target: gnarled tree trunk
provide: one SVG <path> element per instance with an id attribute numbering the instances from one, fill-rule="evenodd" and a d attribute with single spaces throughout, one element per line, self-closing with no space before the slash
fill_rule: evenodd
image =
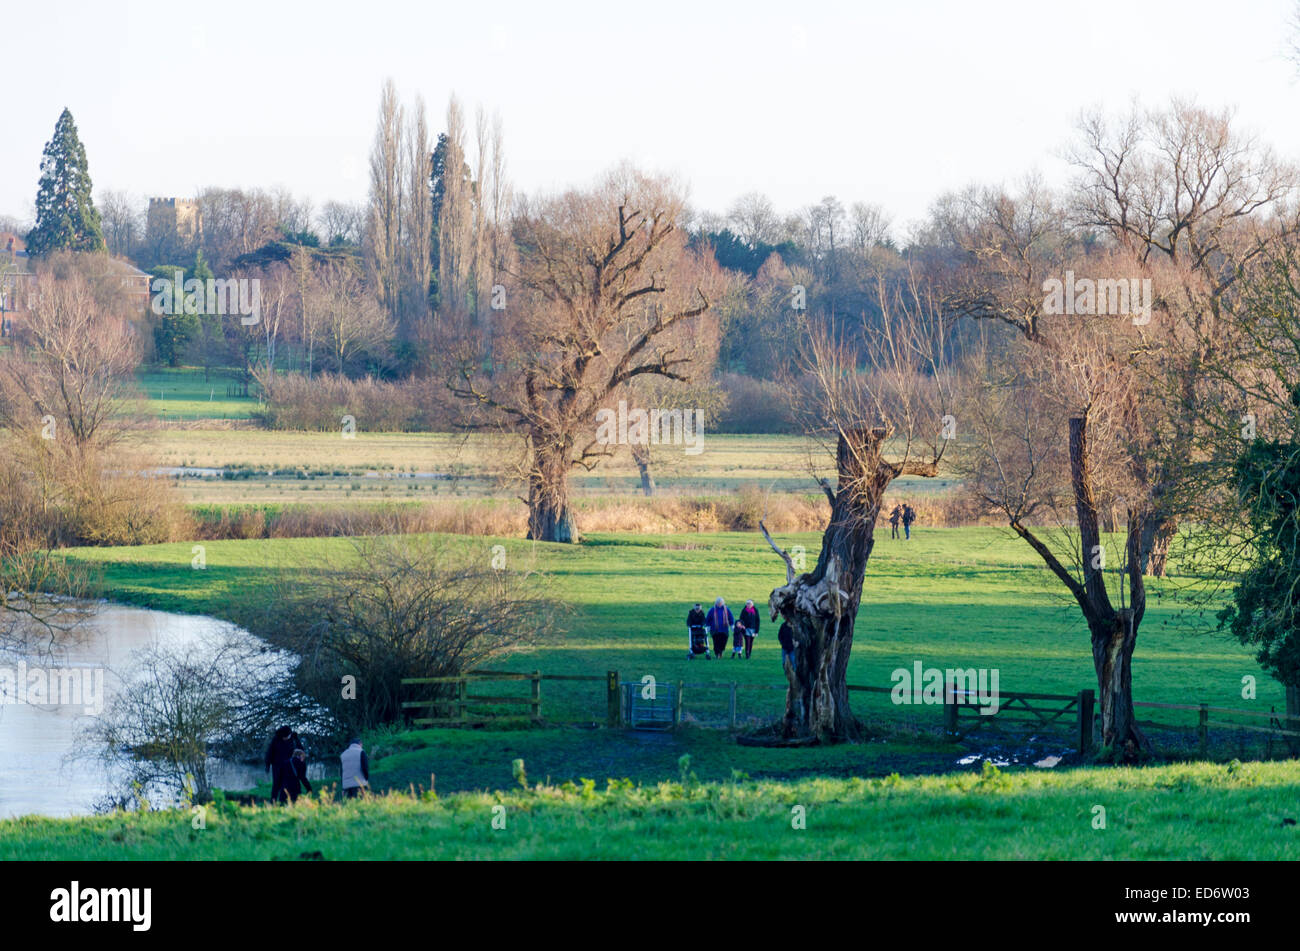
<path id="1" fill-rule="evenodd" d="M 632 457 L 639 470 L 642 489 L 645 496 L 650 497 L 654 496 L 656 492 L 656 486 L 650 466 L 651 461 L 648 447 L 637 443 L 632 445 L 631 450 Z"/>
<path id="2" fill-rule="evenodd" d="M 1116 611 L 1105 586 L 1104 563 L 1089 455 L 1087 417 L 1075 417 L 1069 422 L 1069 447 L 1072 487 L 1076 508 L 1084 568 L 1083 586 L 1071 586 L 1089 627 L 1098 684 L 1103 746 L 1125 759 L 1133 759 L 1150 745 L 1136 723 L 1132 697 L 1131 665 L 1138 629 L 1145 610 L 1145 590 L 1139 552 L 1147 518 L 1143 512 L 1128 509 L 1125 575 L 1128 583 L 1129 605 Z"/>
<path id="3" fill-rule="evenodd" d="M 1133 758 L 1140 748 L 1145 747 L 1147 741 L 1136 724 L 1132 694 L 1131 667 L 1137 632 L 1132 610 L 1124 609 L 1115 614 L 1113 626 L 1092 631 L 1091 636 L 1095 670 L 1099 686 L 1102 739 L 1103 745 L 1120 752 L 1127 758 Z"/>
<path id="4" fill-rule="evenodd" d="M 1140 538 L 1140 566 L 1143 574 L 1153 577 L 1166 577 L 1169 547 L 1178 530 L 1177 519 L 1152 517 L 1145 520 Z"/>
<path id="5" fill-rule="evenodd" d="M 575 542 L 577 535 L 576 524 L 569 501 L 569 476 L 570 457 L 565 446 L 541 442 L 534 436 L 532 465 L 528 477 L 528 540 L 568 543 Z"/>
<path id="6" fill-rule="evenodd" d="M 861 732 L 848 704 L 847 669 L 866 566 L 874 545 L 874 530 L 884 492 L 891 481 L 902 473 L 936 475 L 937 464 L 894 465 L 880 458 L 887 430 L 878 428 L 841 431 L 837 447 L 838 489 L 822 484 L 833 508 L 814 570 L 796 577 L 790 557 L 774 544 L 763 525 L 764 535 L 787 563 L 787 583 L 772 591 L 769 601 L 772 620 L 783 616 L 793 630 L 795 663 L 785 668 L 789 686 L 782 732 L 786 739 L 815 739 L 832 742 L 858 739 Z"/>

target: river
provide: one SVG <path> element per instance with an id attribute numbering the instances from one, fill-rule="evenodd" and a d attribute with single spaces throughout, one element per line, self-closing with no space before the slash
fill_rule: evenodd
<path id="1" fill-rule="evenodd" d="M 70 634 L 61 634 L 53 650 L 0 650 L 0 818 L 34 814 L 62 816 L 90 813 L 109 787 L 108 767 L 97 761 L 72 755 L 77 749 L 77 735 L 97 709 L 107 705 L 132 673 L 132 651 L 153 646 L 175 646 L 234 629 L 232 625 L 209 617 L 168 613 L 99 602 L 91 606 L 92 614 Z M 214 787 L 240 789 L 252 787 L 263 775 L 255 766 L 214 761 L 210 773 Z M 59 700 L 75 699 L 76 703 L 42 703 L 65 689 Z"/>

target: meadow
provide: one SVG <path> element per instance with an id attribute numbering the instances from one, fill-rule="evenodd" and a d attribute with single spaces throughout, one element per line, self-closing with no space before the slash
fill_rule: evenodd
<path id="1" fill-rule="evenodd" d="M 684 618 L 691 603 L 723 596 L 736 610 L 749 598 L 762 608 L 771 589 L 783 581 L 783 567 L 757 532 L 644 535 L 594 534 L 577 546 L 532 543 L 519 538 L 436 537 L 467 558 L 491 559 L 493 545 L 504 546 L 508 566 L 538 571 L 549 594 L 571 606 L 561 635 L 493 664 L 494 669 L 599 675 L 616 669 L 623 678 L 783 684 L 775 632 L 765 617 L 752 660 L 687 661 Z M 1075 607 L 1024 543 L 1001 528 L 919 528 L 910 541 L 892 540 L 881 531 L 867 572 L 849 671 L 850 683 L 890 687 L 892 671 L 913 666 L 997 668 L 1002 691 L 1073 694 L 1096 685 L 1087 632 Z M 202 613 L 247 622 L 284 579 L 324 571 L 356 556 L 356 546 L 346 538 L 311 538 L 205 542 L 206 569 L 192 569 L 192 544 L 75 549 L 69 555 L 96 570 L 110 599 L 177 612 Z M 1134 660 L 1133 685 L 1138 700 L 1265 710 L 1285 704 L 1282 687 L 1262 673 L 1248 648 L 1215 631 L 1212 614 L 1188 601 L 1189 579 L 1177 575 L 1153 582 Z M 556 719 L 603 719 L 603 688 L 547 686 L 546 711 Z M 854 709 L 893 725 L 935 724 L 938 715 L 928 708 L 896 707 L 884 696 L 857 694 Z M 778 536 L 785 547 L 803 546 L 809 566 L 818 555 L 818 533 Z M 781 692 L 765 690 L 755 716 L 780 714 Z M 1257 699 L 1242 700 L 1243 676 L 1258 678 Z"/>
<path id="2" fill-rule="evenodd" d="M 939 708 L 894 705 L 884 693 L 853 693 L 853 708 L 868 730 L 863 744 L 791 749 L 745 746 L 718 725 L 731 682 L 740 685 L 739 728 L 752 730 L 781 716 L 784 684 L 766 596 L 784 579 L 783 566 L 756 531 L 607 531 L 609 511 L 635 499 L 638 476 L 629 459 L 618 458 L 574 484 L 584 543 L 570 546 L 528 542 L 514 534 L 427 535 L 462 558 L 489 561 L 501 545 L 510 568 L 531 570 L 539 587 L 566 606 L 557 633 L 491 665 L 496 669 L 684 683 L 682 728 L 664 735 L 607 729 L 604 683 L 543 682 L 543 723 L 464 730 L 391 728 L 366 734 L 376 797 L 339 804 L 331 779 L 291 810 L 265 807 L 267 787 L 221 795 L 197 830 L 185 809 L 62 820 L 34 817 L 0 822 L 0 858 L 909 858 L 1295 858 L 1297 761 L 1238 763 L 1258 753 L 1258 744 L 1219 734 L 1209 762 L 1191 762 L 1186 748 L 1163 748 L 1149 766 L 1097 767 L 1071 753 L 1070 731 L 1042 731 L 1031 744 L 1064 756 L 1058 769 L 1039 769 L 1013 754 L 1025 737 L 980 736 L 959 745 L 942 736 Z M 997 669 L 1001 691 L 1072 694 L 1095 685 L 1088 635 L 1077 608 L 1025 544 L 1001 527 L 936 527 L 924 508 L 958 489 L 951 478 L 899 482 L 893 496 L 915 499 L 923 517 L 910 540 L 893 540 L 882 525 L 866 575 L 848 682 L 888 688 L 895 670 L 923 666 Z M 510 488 L 508 448 L 487 437 L 444 434 L 273 432 L 237 423 L 141 430 L 134 438 L 160 465 L 232 470 L 234 477 L 177 479 L 183 497 L 197 511 L 328 502 L 357 510 L 371 503 L 412 504 L 432 498 L 498 512 L 521 507 Z M 335 570 L 359 554 L 347 537 L 252 538 L 203 541 L 204 568 L 193 567 L 196 542 L 69 550 L 66 556 L 92 570 L 106 599 L 157 609 L 217 616 L 257 629 L 259 614 L 281 585 Z M 1284 706 L 1283 688 L 1260 670 L 1249 649 L 1215 630 L 1213 607 L 1196 600 L 1196 579 L 1177 574 L 1152 581 L 1132 671 L 1136 700 L 1266 711 Z M 702 455 L 667 459 L 657 473 L 664 495 L 788 499 L 807 490 L 829 460 L 811 440 L 779 436 L 711 436 Z M 687 660 L 684 618 L 690 605 L 720 596 L 736 609 L 752 598 L 765 617 L 752 660 Z M 145 412 L 237 420 L 257 407 L 187 373 L 147 376 Z M 777 539 L 812 566 L 821 533 L 789 530 Z M 1159 719 L 1190 728 L 1195 714 L 1168 712 Z M 1242 695 L 1248 677 L 1259 684 L 1253 700 Z"/>

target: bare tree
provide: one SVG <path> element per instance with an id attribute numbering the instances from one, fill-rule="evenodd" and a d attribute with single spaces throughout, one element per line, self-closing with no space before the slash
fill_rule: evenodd
<path id="1" fill-rule="evenodd" d="M 304 687 L 325 698 L 337 698 L 339 678 L 346 673 L 358 677 L 357 700 L 335 705 L 339 716 L 355 729 L 403 719 L 401 678 L 454 676 L 511 653 L 552 632 L 557 606 L 546 597 L 543 581 L 528 569 L 493 568 L 487 550 L 451 541 L 392 535 L 356 539 L 354 559 L 306 588 L 296 578 L 275 601 L 270 622 L 304 660 Z"/>
<path id="2" fill-rule="evenodd" d="M 355 265 L 346 261 L 330 261 L 320 264 L 316 271 L 316 301 L 324 340 L 335 363 L 335 372 L 342 374 L 349 361 L 359 353 L 366 352 L 375 355 L 391 339 L 394 328 L 392 322 L 367 287 Z"/>
<path id="3" fill-rule="evenodd" d="M 364 234 L 366 215 L 365 206 L 356 203 L 329 201 L 322 206 L 317 222 L 317 226 L 325 243 L 330 244 L 341 243 L 347 245 L 359 245 Z"/>
<path id="4" fill-rule="evenodd" d="M 846 677 L 866 568 L 874 546 L 874 531 L 885 491 L 893 480 L 904 475 L 935 477 L 946 443 L 942 436 L 953 387 L 943 339 L 943 325 L 937 304 L 912 280 L 901 288 L 880 291 L 884 317 L 880 335 L 870 337 L 864 354 L 833 328 L 811 328 L 802 362 L 818 401 L 810 409 L 807 430 L 833 442 L 839 485 L 820 480 L 832 509 L 815 569 L 797 576 L 792 558 L 773 541 L 764 523 L 759 523 L 765 538 L 786 563 L 786 583 L 772 591 L 768 601 L 773 621 L 782 616 L 792 629 L 795 660 L 784 667 L 789 686 L 781 737 L 794 742 L 856 740 L 861 732 L 850 710 Z"/>
<path id="5" fill-rule="evenodd" d="M 0 422 L 8 428 L 35 431 L 45 428 L 57 439 L 64 433 L 78 451 L 93 444 L 106 445 L 120 435 L 126 420 L 126 401 L 135 393 L 131 376 L 140 359 L 135 338 L 123 317 L 102 305 L 90 280 L 74 262 L 56 255 L 36 277 L 32 308 L 22 326 L 19 346 L 0 357 Z"/>
<path id="6" fill-rule="evenodd" d="M 404 222 L 402 228 L 403 239 L 401 324 L 407 337 L 416 337 L 427 328 L 429 317 L 429 295 L 432 261 L 432 196 L 431 191 L 432 151 L 424 101 L 418 96 L 406 132 L 406 193 L 403 200 Z"/>
<path id="7" fill-rule="evenodd" d="M 777 244 L 782 238 L 780 220 L 770 199 L 758 192 L 749 192 L 739 197 L 728 210 L 726 218 L 727 224 L 740 239 L 752 248 L 756 248 L 763 244 Z"/>
<path id="8" fill-rule="evenodd" d="M 370 159 L 370 192 L 367 237 L 367 258 L 379 302 L 392 318 L 398 315 L 401 289 L 402 200 L 403 196 L 404 144 L 403 112 L 394 83 L 389 78 L 384 84 L 375 136 Z"/>
<path id="9" fill-rule="evenodd" d="M 473 411 L 468 425 L 498 427 L 523 438 L 527 460 L 522 474 L 528 486 L 529 538 L 570 543 L 577 538 L 569 497 L 569 472 L 576 466 L 590 469 L 616 449 L 593 434 L 598 415 L 612 393 L 644 374 L 688 380 L 691 360 L 669 343 L 669 330 L 699 318 L 709 306 L 706 288 L 715 271 L 687 248 L 686 237 L 678 225 L 684 205 L 679 187 L 624 166 L 588 192 L 572 191 L 540 202 L 523 204 L 515 220 L 515 240 L 520 250 L 519 270 L 513 277 L 515 299 L 497 313 L 510 353 L 496 353 L 496 374 L 483 372 L 481 339 L 469 326 L 463 334 L 458 372 L 448 385 Z"/>
<path id="10" fill-rule="evenodd" d="M 142 206 L 131 196 L 124 191 L 104 191 L 96 205 L 100 212 L 104 235 L 109 254 L 120 257 L 130 257 L 145 237 L 145 216 Z"/>

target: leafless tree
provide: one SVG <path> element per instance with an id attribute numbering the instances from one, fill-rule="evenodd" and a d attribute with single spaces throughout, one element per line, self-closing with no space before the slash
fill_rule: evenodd
<path id="1" fill-rule="evenodd" d="M 762 244 L 776 244 L 782 239 L 780 219 L 768 197 L 758 192 L 749 192 L 739 197 L 728 210 L 726 220 L 729 227 L 741 240 L 754 249 Z"/>
<path id="2" fill-rule="evenodd" d="M 360 243 L 364 232 L 365 214 L 365 207 L 357 203 L 328 201 L 322 207 L 316 224 L 326 245 L 337 242 L 355 245 Z"/>
<path id="3" fill-rule="evenodd" d="M 954 390 L 938 303 L 914 280 L 880 292 L 883 316 L 880 334 L 869 336 L 863 353 L 834 327 L 810 327 L 801 368 L 810 379 L 814 402 L 806 406 L 808 431 L 833 444 L 839 485 L 820 480 L 832 510 L 815 568 L 797 575 L 792 559 L 760 524 L 764 536 L 786 564 L 786 582 L 768 598 L 773 621 L 782 616 L 793 632 L 795 660 L 784 667 L 789 686 L 781 737 L 788 742 L 855 740 L 861 733 L 849 707 L 846 677 L 866 568 L 874 546 L 874 532 L 884 493 L 893 480 L 904 475 L 936 477 L 945 446 L 944 425 Z"/>
<path id="4" fill-rule="evenodd" d="M 670 330 L 698 319 L 709 308 L 708 286 L 717 269 L 690 251 L 679 222 L 684 208 L 680 187 L 623 166 L 587 192 L 572 191 L 538 202 L 523 202 L 515 219 L 515 241 L 521 255 L 506 307 L 495 313 L 503 328 L 499 338 L 511 350 L 495 354 L 496 374 L 483 372 L 481 337 L 467 323 L 456 374 L 448 385 L 472 410 L 468 425 L 501 428 L 522 438 L 527 451 L 523 475 L 528 487 L 529 538 L 573 542 L 577 535 L 569 499 L 569 472 L 576 466 L 590 469 L 616 449 L 593 434 L 599 409 L 607 408 L 609 396 L 644 374 L 686 381 L 693 370 L 689 356 L 671 345 Z"/>
<path id="5" fill-rule="evenodd" d="M 367 237 L 367 257 L 378 300 L 391 317 L 397 317 L 401 290 L 402 225 L 404 185 L 404 135 L 403 112 L 394 82 L 388 78 L 383 87 L 375 136 L 370 158 L 370 192 Z"/>

